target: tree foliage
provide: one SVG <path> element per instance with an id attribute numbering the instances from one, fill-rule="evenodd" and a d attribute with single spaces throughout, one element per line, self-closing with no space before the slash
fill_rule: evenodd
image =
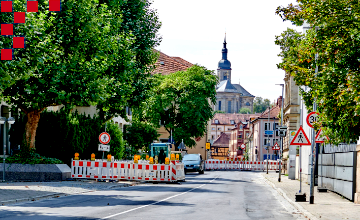
<path id="1" fill-rule="evenodd" d="M 248 108 L 241 108 L 239 111 L 240 114 L 250 114 L 251 112 L 252 111 Z"/>
<path id="2" fill-rule="evenodd" d="M 105 126 L 97 115 L 93 117 L 78 114 L 77 112 L 73 113 L 67 113 L 69 112 L 66 108 L 62 108 L 59 112 L 44 111 L 39 123 L 36 142 L 36 153 L 44 158 L 46 157 L 50 157 L 59 159 L 70 165 L 71 158 L 73 158 L 75 153 L 79 153 L 81 158 L 86 159 L 90 158 L 91 153 L 95 153 L 97 158 L 101 158 L 103 153 L 98 151 L 98 146 L 99 142 L 98 138 L 100 133 L 105 131 Z M 110 133 L 111 139 L 110 144 L 110 151 L 109 153 L 117 159 L 122 159 L 125 145 L 120 128 L 112 122 L 108 122 L 106 132 Z M 21 149 L 27 151 L 25 143 L 18 143 L 17 141 L 22 140 L 21 136 L 25 135 L 25 130 L 24 130 L 27 119 L 24 115 L 19 115 L 19 118 L 16 119 L 16 123 L 11 127 L 10 134 L 12 144 L 21 144 Z"/>
<path id="3" fill-rule="evenodd" d="M 317 110 L 320 114 L 320 120 L 315 127 L 322 127 L 333 143 L 356 141 L 360 134 L 360 80 L 359 76 L 360 58 L 360 45 L 359 17 L 360 8 L 357 0 L 343 0 L 325 1 L 317 0 L 313 1 L 303 0 L 298 0 L 298 5 L 290 5 L 286 7 L 278 7 L 276 12 L 284 21 L 288 20 L 299 26 L 306 22 L 312 27 L 305 35 L 289 29 L 276 38 L 275 43 L 280 46 L 281 50 L 280 57 L 282 57 L 282 62 L 278 64 L 278 67 L 293 75 L 297 85 L 302 86 L 306 86 L 311 89 L 306 91 L 301 90 L 303 97 L 308 108 L 310 109 L 313 101 L 315 100 L 317 105 Z M 315 74 L 316 65 L 319 73 Z"/>
<path id="4" fill-rule="evenodd" d="M 253 104 L 253 112 L 256 113 L 261 113 L 265 111 L 270 105 L 270 100 L 268 99 L 264 99 L 261 97 L 255 97 Z"/>
<path id="5" fill-rule="evenodd" d="M 117 114 L 124 115 L 124 107 L 143 98 L 141 93 L 146 86 L 144 81 L 146 73 L 152 68 L 151 64 L 155 62 L 156 54 L 150 49 L 159 43 L 160 38 L 155 34 L 160 26 L 155 12 L 149 8 L 150 4 L 147 0 L 122 1 L 114 0 L 101 0 L 79 1 L 69 0 L 62 3 L 62 7 L 60 12 L 55 13 L 48 10 L 49 0 L 39 0 L 39 13 L 26 13 L 26 23 L 14 25 L 14 34 L 26 36 L 26 49 L 15 49 L 13 61 L 0 61 L 0 98 L 15 108 L 20 108 L 28 117 L 26 128 L 26 139 L 34 149 L 36 131 L 41 113 L 49 106 L 63 104 L 67 106 L 81 105 L 79 106 L 97 105 L 104 121 Z M 12 44 L 12 37 L 0 36 L 0 48 L 9 48 Z M 13 23 L 13 13 L 0 13 L 0 20 L 4 23 Z M 14 11 L 26 11 L 26 4 L 19 0 L 13 0 Z"/>
<path id="6" fill-rule="evenodd" d="M 204 67 L 194 65 L 185 71 L 181 71 L 167 75 L 156 74 L 150 79 L 153 86 L 148 99 L 142 105 L 134 114 L 135 114 L 139 121 L 145 121 L 149 122 L 156 128 L 160 128 L 160 120 L 164 125 L 165 129 L 170 133 L 172 131 L 173 138 L 176 142 L 177 147 L 183 139 L 186 146 L 192 147 L 196 145 L 194 138 L 201 137 L 205 134 L 208 121 L 213 117 L 213 112 L 211 107 L 211 103 L 215 104 L 216 100 L 216 92 L 215 87 L 218 81 L 216 76 L 212 72 Z"/>
<path id="7" fill-rule="evenodd" d="M 131 125 L 127 126 L 125 135 L 124 136 L 128 144 L 135 149 L 138 150 L 144 147 L 148 147 L 149 144 L 153 143 L 153 140 L 155 140 L 158 138 L 159 134 L 157 133 L 157 129 L 151 124 L 149 122 L 139 121 L 134 120 Z"/>

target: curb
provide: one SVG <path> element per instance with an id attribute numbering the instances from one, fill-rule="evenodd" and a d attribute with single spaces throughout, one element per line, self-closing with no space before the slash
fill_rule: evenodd
<path id="1" fill-rule="evenodd" d="M 295 208 L 305 216 L 303 217 L 305 217 L 311 220 L 319 220 L 319 219 L 302 207 L 302 206 L 291 200 L 281 188 L 277 188 L 274 183 L 269 180 L 264 176 L 263 176 L 266 183 L 270 185 L 273 188 L 282 196 Z"/>
<path id="2" fill-rule="evenodd" d="M 61 196 L 69 196 L 87 193 L 96 191 L 98 190 L 86 190 L 84 191 L 71 194 L 63 193 L 53 193 L 40 196 L 38 196 L 27 198 L 16 199 L 14 200 L 0 201 L 0 206 L 2 206 L 17 203 L 32 201 L 40 200 L 45 199 L 53 198 L 57 198 Z M 115 185 L 107 187 L 105 190 L 109 190 L 109 189 L 126 187 L 135 186 L 141 184 L 136 182 L 135 183 L 127 184 L 128 183 L 123 183 L 120 185 Z"/>

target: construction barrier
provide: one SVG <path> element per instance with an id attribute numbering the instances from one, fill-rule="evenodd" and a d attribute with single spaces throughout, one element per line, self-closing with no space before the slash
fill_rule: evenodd
<path id="1" fill-rule="evenodd" d="M 238 160 L 233 161 L 221 160 L 214 159 L 210 159 L 205 161 L 205 169 L 208 170 L 239 170 L 260 171 L 264 171 L 266 170 L 267 162 L 265 161 L 236 161 Z M 279 161 L 269 161 L 268 164 L 268 170 L 279 170 Z"/>
<path id="2" fill-rule="evenodd" d="M 149 164 L 144 162 L 140 163 L 135 163 L 128 161 L 117 161 L 113 162 L 103 161 L 74 160 L 73 160 L 72 159 L 71 170 L 71 177 L 74 178 L 99 179 L 110 180 L 133 180 L 154 181 L 159 182 L 164 181 L 166 182 L 183 181 L 185 180 L 184 164 L 183 164 L 178 161 L 173 161 L 169 164 Z"/>

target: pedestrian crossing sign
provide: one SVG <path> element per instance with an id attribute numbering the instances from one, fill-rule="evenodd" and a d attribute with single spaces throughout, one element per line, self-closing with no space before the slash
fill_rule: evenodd
<path id="1" fill-rule="evenodd" d="M 305 131 L 303 129 L 301 125 L 295 136 L 291 142 L 290 145 L 311 145 L 311 144 L 307 136 L 306 135 Z"/>
<path id="2" fill-rule="evenodd" d="M 315 143 L 324 143 L 324 142 L 326 139 L 329 140 L 329 137 L 325 135 L 323 135 L 323 133 L 322 129 L 320 129 L 317 134 L 315 138 Z"/>

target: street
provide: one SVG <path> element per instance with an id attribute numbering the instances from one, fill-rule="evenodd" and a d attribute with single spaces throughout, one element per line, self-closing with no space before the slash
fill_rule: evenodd
<path id="1" fill-rule="evenodd" d="M 0 219 L 50 219 L 54 220 L 63 219 L 183 219 L 306 219 L 271 187 L 265 183 L 260 172 L 218 171 L 210 171 L 202 175 L 191 173 L 186 175 L 186 182 L 170 184 L 161 183 L 157 184 L 147 183 L 136 186 L 109 190 L 91 192 L 82 194 L 17 204 L 0 207 Z"/>

